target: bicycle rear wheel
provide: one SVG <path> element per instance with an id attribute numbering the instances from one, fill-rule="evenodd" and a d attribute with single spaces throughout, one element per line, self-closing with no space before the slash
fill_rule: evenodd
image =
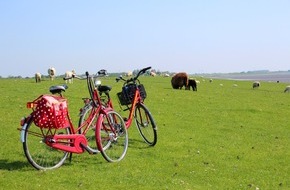
<path id="1" fill-rule="evenodd" d="M 123 159 L 124 158 L 127 151 L 128 145 L 128 134 L 123 118 L 117 112 L 113 111 L 110 111 L 106 114 L 101 114 L 98 119 L 97 132 L 96 131 L 97 143 L 98 147 L 102 154 L 105 159 L 109 162 L 117 162 Z"/>
<path id="2" fill-rule="evenodd" d="M 138 103 L 140 104 L 136 104 L 134 117 L 135 123 L 140 134 L 143 139 L 148 145 L 153 146 L 157 143 L 157 127 L 154 120 L 152 115 L 148 109 L 144 104 Z"/>
<path id="3" fill-rule="evenodd" d="M 37 127 L 34 123 L 32 118 L 25 125 L 27 127 L 22 129 L 22 140 L 24 152 L 27 159 L 31 165 L 35 168 L 39 170 L 43 170 L 54 169 L 60 167 L 65 161 L 69 154 L 68 152 L 63 151 L 55 149 L 46 145 L 45 140 L 46 135 L 52 135 L 53 133 L 58 134 L 71 134 L 70 130 L 69 128 L 61 129 L 57 129 L 59 130 L 54 129 L 50 131 L 47 129 Z M 66 142 L 62 142 L 65 144 L 70 142 Z"/>

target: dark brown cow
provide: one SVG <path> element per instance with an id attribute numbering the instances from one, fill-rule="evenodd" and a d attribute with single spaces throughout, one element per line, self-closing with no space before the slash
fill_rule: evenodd
<path id="1" fill-rule="evenodd" d="M 186 86 L 186 90 L 190 90 L 190 86 L 191 87 L 193 91 L 197 91 L 197 84 L 195 80 L 193 79 L 189 79 L 188 81 L 188 85 Z"/>
<path id="2" fill-rule="evenodd" d="M 185 86 L 185 89 L 188 85 L 188 74 L 184 72 L 181 72 L 176 74 L 172 77 L 171 82 L 173 89 L 182 89 L 183 86 Z"/>

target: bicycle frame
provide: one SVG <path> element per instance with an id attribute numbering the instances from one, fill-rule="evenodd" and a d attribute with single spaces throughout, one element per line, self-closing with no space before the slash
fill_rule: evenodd
<path id="1" fill-rule="evenodd" d="M 128 106 L 123 111 L 129 111 L 128 119 L 123 117 L 124 123 L 124 128 L 129 129 L 131 126 L 134 119 L 137 128 L 139 133 L 145 142 L 151 146 L 155 145 L 157 141 L 157 127 L 153 117 L 148 108 L 144 105 L 144 100 L 146 97 L 146 93 L 145 89 L 138 79 L 138 77 L 144 73 L 152 67 L 148 67 L 143 69 L 138 72 L 137 76 L 134 77 L 127 80 L 123 79 L 122 76 L 116 78 L 116 81 L 123 80 L 124 82 L 122 92 L 117 93 L 119 100 L 120 105 Z M 101 99 L 102 103 L 100 105 L 105 107 L 114 109 L 112 99 L 110 98 L 109 91 L 112 89 L 107 86 L 103 86 L 99 84 L 95 86 L 103 98 L 102 93 L 105 93 L 106 97 Z M 90 99 L 88 99 L 89 104 L 83 108 L 85 115 L 87 110 L 91 110 L 92 109 L 90 105 L 94 102 Z"/>
<path id="2" fill-rule="evenodd" d="M 49 128 L 41 129 L 41 134 L 33 134 L 37 136 L 44 137 L 43 142 L 47 145 L 56 149 L 57 149 L 72 153 L 79 153 L 77 154 L 83 153 L 86 149 L 91 155 L 92 153 L 86 147 L 88 143 L 85 136 L 95 118 L 99 116 L 99 114 L 105 114 L 113 109 L 100 106 L 95 106 L 95 104 L 101 104 L 101 100 L 99 96 L 98 92 L 95 88 L 92 93 L 93 93 L 93 98 L 95 102 L 94 102 L 92 111 L 87 119 L 80 126 L 76 127 L 73 124 L 70 116 L 67 111 L 67 116 L 69 124 L 70 125 L 66 127 L 70 130 L 71 134 L 57 134 L 57 129 L 53 128 Z M 17 129 L 21 131 L 21 142 L 24 143 L 24 134 L 26 130 L 27 125 L 26 123 L 30 120 L 34 118 L 34 109 L 33 112 L 27 117 L 22 118 L 20 123 L 21 127 Z M 34 108 L 35 105 L 31 102 L 27 102 L 27 108 Z M 61 90 L 58 94 L 62 97 Z M 47 131 L 44 135 L 44 131 L 47 130 Z M 68 145 L 67 142 L 71 142 Z M 81 133 L 81 128 L 83 130 Z M 98 125 L 98 123 L 95 124 Z"/>
<path id="3" fill-rule="evenodd" d="M 86 151 L 91 154 L 101 153 L 105 160 L 109 162 L 116 162 L 120 161 L 125 157 L 128 147 L 128 132 L 123 117 L 118 113 L 109 107 L 103 106 L 99 92 L 95 87 L 95 83 L 92 76 L 86 72 L 87 85 L 90 97 L 90 99 L 84 99 L 85 106 L 80 112 L 78 127 L 74 126 L 70 117 L 66 99 L 62 98 L 62 92 L 68 87 L 63 85 L 50 87 L 50 91 L 53 95 L 42 95 L 33 101 L 27 103 L 27 108 L 32 108 L 33 112 L 26 117 L 22 118 L 20 124 L 22 128 L 18 128 L 21 132 L 21 140 L 23 147 L 24 153 L 29 163 L 35 168 L 40 170 L 53 169 L 60 167 L 68 157 L 71 162 L 72 153 L 80 154 Z M 111 90 L 107 87 L 102 90 Z M 59 93 L 59 96 L 54 95 Z"/>
<path id="4" fill-rule="evenodd" d="M 72 133 L 72 134 L 67 135 L 61 134 L 56 134 L 48 138 L 48 142 L 46 139 L 45 142 L 46 144 L 54 148 L 68 152 L 75 153 L 83 153 L 84 151 L 85 150 L 91 154 L 93 154 L 93 152 L 89 151 L 90 150 L 86 148 L 88 144 L 87 140 L 85 136 L 87 132 L 89 129 L 89 127 L 97 116 L 100 114 L 106 114 L 106 112 L 112 109 L 107 108 L 105 109 L 99 106 L 95 108 L 94 108 L 87 120 L 86 118 L 85 122 L 75 129 L 70 119 L 70 125 L 69 127 Z M 61 142 L 65 140 L 66 142 L 68 141 L 73 142 L 69 145 L 64 144 Z M 99 125 L 101 121 L 97 121 L 96 125 Z M 78 134 L 83 128 L 83 132 L 79 133 Z"/>
<path id="5" fill-rule="evenodd" d="M 131 107 L 129 109 L 129 113 L 128 118 L 125 119 L 125 124 L 127 129 L 129 129 L 133 121 L 134 114 L 136 106 L 136 104 L 141 103 L 143 103 L 143 99 L 142 99 L 140 91 L 137 87 L 138 84 L 136 82 L 137 78 L 141 75 L 142 71 L 140 71 L 135 79 L 130 82 L 133 82 L 136 86 L 135 90 L 136 89 L 134 93 L 134 97 L 131 102 Z M 111 99 L 109 98 L 108 106 L 114 109 L 113 107 L 113 103 Z M 152 67 L 146 67 L 148 68 L 144 68 L 143 71 L 144 72 Z M 123 80 L 125 79 L 119 78 Z M 126 83 L 128 82 L 126 81 L 125 81 Z"/>
<path id="6" fill-rule="evenodd" d="M 132 100 L 131 108 L 129 110 L 129 114 L 127 119 L 126 117 L 125 124 L 127 129 L 129 129 L 133 121 L 133 119 L 135 108 L 137 103 L 141 103 L 143 100 L 140 95 L 140 92 L 138 88 L 136 88 L 136 90 L 134 94 L 134 98 Z M 109 105 L 113 110 L 113 104 L 111 99 L 109 99 Z"/>

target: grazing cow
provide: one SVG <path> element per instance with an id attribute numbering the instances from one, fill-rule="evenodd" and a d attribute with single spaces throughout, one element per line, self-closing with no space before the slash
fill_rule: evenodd
<path id="1" fill-rule="evenodd" d="M 284 93 L 289 92 L 290 92 L 290 86 L 286 86 L 285 91 L 284 89 Z"/>
<path id="2" fill-rule="evenodd" d="M 41 81 L 41 73 L 37 72 L 36 74 L 35 72 L 35 79 L 36 83 L 40 83 Z"/>
<path id="3" fill-rule="evenodd" d="M 48 69 L 48 74 L 50 78 L 50 80 L 54 80 L 56 73 L 56 72 L 55 68 L 52 67 Z"/>
<path id="4" fill-rule="evenodd" d="M 253 84 L 253 89 L 260 87 L 260 82 L 259 81 L 255 81 Z"/>
<path id="5" fill-rule="evenodd" d="M 73 71 L 67 71 L 65 74 L 65 78 L 71 78 L 67 80 L 65 80 L 66 84 L 67 82 L 72 83 L 73 83 L 73 78 L 72 77 L 76 74 L 75 71 L 76 70 L 71 70 Z"/>
<path id="6" fill-rule="evenodd" d="M 182 88 L 184 85 L 186 89 L 188 85 L 188 74 L 184 72 L 181 72 L 176 74 L 172 77 L 171 82 L 171 84 L 174 90 L 175 89 L 182 89 Z"/>
<path id="7" fill-rule="evenodd" d="M 187 84 L 186 90 L 190 90 L 190 86 L 191 87 L 193 91 L 197 91 L 197 84 L 196 80 L 193 79 L 189 79 L 188 82 L 188 86 Z"/>

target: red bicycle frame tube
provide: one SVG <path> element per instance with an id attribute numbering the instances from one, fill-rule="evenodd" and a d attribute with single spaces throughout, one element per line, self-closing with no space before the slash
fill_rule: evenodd
<path id="1" fill-rule="evenodd" d="M 130 127 L 133 120 L 133 117 L 135 109 L 136 104 L 141 101 L 141 98 L 140 93 L 138 89 L 138 87 L 135 92 L 133 102 L 132 100 L 132 105 L 130 111 L 129 116 L 127 120 L 128 121 L 125 121 L 126 128 L 128 129 Z"/>

